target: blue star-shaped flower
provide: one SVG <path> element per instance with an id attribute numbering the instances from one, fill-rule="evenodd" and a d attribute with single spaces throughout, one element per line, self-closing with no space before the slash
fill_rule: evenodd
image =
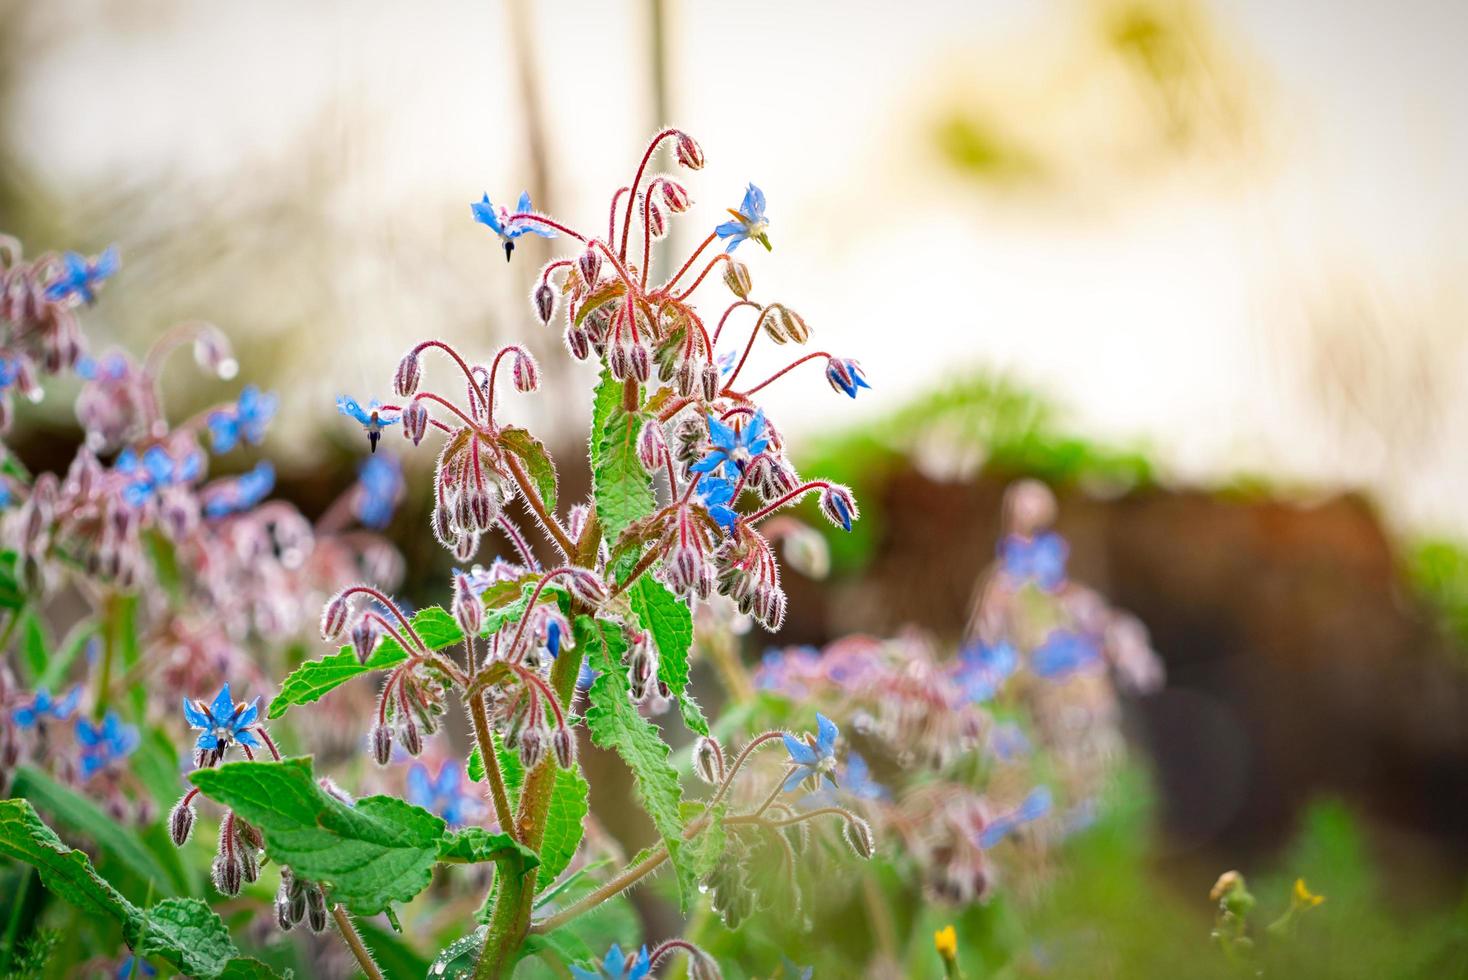
<path id="1" fill-rule="evenodd" d="M 855 360 L 849 359 L 829 358 L 825 373 L 828 381 L 834 389 L 847 395 L 852 399 L 856 398 L 858 390 L 863 388 L 871 389 L 860 366 Z"/>
<path id="2" fill-rule="evenodd" d="M 647 949 L 645 944 L 636 956 L 630 958 L 623 953 L 618 944 L 613 943 L 601 964 L 588 969 L 572 965 L 570 969 L 575 980 L 644 980 L 649 976 L 651 968 Z"/>
<path id="3" fill-rule="evenodd" d="M 811 780 L 815 788 L 820 788 L 823 780 L 833 788 L 837 785 L 832 775 L 837 767 L 834 755 L 835 741 L 839 734 L 839 729 L 828 717 L 817 713 L 818 731 L 814 747 L 788 733 L 781 735 L 795 769 L 783 784 L 783 792 L 791 792 L 806 780 Z"/>
<path id="4" fill-rule="evenodd" d="M 1018 666 L 1018 654 L 1012 645 L 1003 641 L 990 645 L 978 641 L 962 649 L 953 677 L 970 702 L 980 703 L 992 699 Z"/>
<path id="5" fill-rule="evenodd" d="M 206 516 L 216 518 L 247 511 L 265 499 L 274 488 L 275 474 L 273 465 L 268 461 L 262 461 L 253 469 L 235 478 L 216 482 L 205 489 L 203 510 Z"/>
<path id="6" fill-rule="evenodd" d="M 259 712 L 259 698 L 249 704 L 233 702 L 229 684 L 225 683 L 212 703 L 205 707 L 201 701 L 182 700 L 184 715 L 191 728 L 202 731 L 195 744 L 196 749 L 221 751 L 236 743 L 244 746 L 259 747 L 259 740 L 248 729 L 257 719 Z"/>
<path id="7" fill-rule="evenodd" d="M 86 780 L 102 769 L 114 762 L 124 758 L 136 749 L 139 743 L 138 730 L 133 726 L 124 724 L 114 712 L 108 711 L 100 725 L 95 725 L 84 718 L 77 718 L 75 725 L 75 735 L 81 747 L 80 765 L 82 778 Z"/>
<path id="8" fill-rule="evenodd" d="M 383 429 L 401 421 L 401 413 L 385 413 L 380 410 L 381 402 L 373 399 L 365 409 L 355 400 L 346 395 L 338 396 L 337 403 L 339 413 L 354 419 L 362 425 L 368 434 L 371 448 L 374 453 Z"/>
<path id="9" fill-rule="evenodd" d="M 70 717 L 78 706 L 82 691 L 80 685 L 73 687 L 61 700 L 54 700 L 48 689 L 43 687 L 37 690 L 30 705 L 14 709 L 12 718 L 19 727 L 29 729 L 47 718 L 63 721 Z"/>
<path id="10" fill-rule="evenodd" d="M 120 266 L 120 256 L 115 245 L 109 247 L 100 255 L 90 260 L 77 252 L 66 252 L 63 257 L 64 269 L 59 278 L 49 284 L 45 292 L 46 300 L 57 302 L 76 296 L 89 305 L 95 301 L 95 290 L 104 281 L 115 273 Z"/>
<path id="11" fill-rule="evenodd" d="M 214 453 L 227 453 L 243 443 L 258 444 L 263 440 L 267 428 L 276 411 L 278 399 L 274 393 L 262 393 L 256 385 L 247 385 L 241 392 L 234 406 L 211 413 L 207 420 Z"/>
<path id="12" fill-rule="evenodd" d="M 715 233 L 722 239 L 729 239 L 725 252 L 732 252 L 738 245 L 747 240 L 757 241 L 769 251 L 772 247 L 767 236 L 768 220 L 765 213 L 766 201 L 764 193 L 754 184 L 750 182 L 739 210 L 728 209 L 734 219 L 716 226 Z"/>
<path id="13" fill-rule="evenodd" d="M 1101 654 L 1092 638 L 1067 630 L 1053 630 L 1041 645 L 1032 651 L 1030 658 L 1030 670 L 1038 676 L 1051 679 L 1058 679 L 1076 671 L 1098 660 Z"/>
<path id="14" fill-rule="evenodd" d="M 395 457 L 385 454 L 384 457 L 369 456 L 358 468 L 358 491 L 353 506 L 354 513 L 364 526 L 379 529 L 386 527 L 391 519 L 404 484 L 401 466 Z"/>
<path id="15" fill-rule="evenodd" d="M 1032 791 L 1014 812 L 1001 816 L 989 822 L 980 833 L 978 839 L 978 847 L 986 849 L 992 847 L 1021 826 L 1042 818 L 1049 812 L 1052 806 L 1052 797 L 1048 788 L 1042 786 Z"/>
<path id="16" fill-rule="evenodd" d="M 140 507 L 164 488 L 173 485 L 191 483 L 202 475 L 204 467 L 202 453 L 190 452 L 181 460 L 175 460 L 163 447 L 155 445 L 146 450 L 141 457 L 131 447 L 122 451 L 114 463 L 114 471 L 132 479 L 123 487 L 123 499 L 129 506 Z"/>
<path id="17" fill-rule="evenodd" d="M 507 261 L 511 258 L 515 240 L 528 232 L 546 238 L 556 238 L 556 231 L 538 222 L 526 218 L 512 219 L 511 212 L 502 207 L 497 210 L 485 194 L 481 202 L 471 203 L 471 210 L 476 222 L 486 225 L 499 236 L 503 244 Z M 517 204 L 515 214 L 528 213 L 533 209 L 528 191 L 522 194 Z"/>
<path id="18" fill-rule="evenodd" d="M 733 508 L 734 484 L 729 478 L 706 475 L 701 478 L 697 487 L 697 495 L 711 517 L 728 533 L 732 533 L 738 514 Z"/>
<path id="19" fill-rule="evenodd" d="M 1029 539 L 1015 534 L 1004 538 L 999 545 L 999 558 L 1001 566 L 1007 574 L 1023 582 L 1028 581 L 1047 591 L 1053 591 L 1065 581 L 1068 546 L 1061 536 L 1053 532 L 1045 532 Z"/>
<path id="20" fill-rule="evenodd" d="M 461 826 L 479 815 L 480 810 L 478 798 L 466 789 L 463 766 L 456 760 L 447 760 L 441 766 L 436 778 L 430 777 L 426 765 L 416 761 L 409 769 L 406 780 L 407 797 L 408 801 L 438 815 L 451 827 Z"/>
<path id="21" fill-rule="evenodd" d="M 692 465 L 691 470 L 698 473 L 711 474 L 728 464 L 729 468 L 727 475 L 732 475 L 736 472 L 742 473 L 746 465 L 756 456 L 767 449 L 769 444 L 764 413 L 759 409 L 743 427 L 738 429 L 723 422 L 716 416 L 711 414 L 708 418 L 711 450 L 707 456 Z"/>

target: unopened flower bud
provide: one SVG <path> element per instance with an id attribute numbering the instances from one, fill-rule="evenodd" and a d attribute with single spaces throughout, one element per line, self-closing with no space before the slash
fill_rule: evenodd
<path id="1" fill-rule="evenodd" d="M 755 591 L 755 614 L 762 624 L 770 631 L 777 631 L 782 624 L 786 611 L 786 598 L 784 592 L 776 584 L 765 584 Z"/>
<path id="2" fill-rule="evenodd" d="M 321 633 L 324 640 L 331 641 L 336 640 L 345 628 L 350 610 L 349 597 L 344 593 L 338 593 L 324 607 L 321 623 Z"/>
<path id="3" fill-rule="evenodd" d="M 228 340 L 221 330 L 209 324 L 201 324 L 195 337 L 193 347 L 194 358 L 197 364 L 223 380 L 233 379 L 238 370 L 238 362 L 234 357 Z"/>
<path id="4" fill-rule="evenodd" d="M 798 313 L 781 306 L 776 315 L 780 322 L 783 334 L 789 339 L 799 344 L 805 344 L 809 339 L 810 331 L 805 321 Z"/>
<path id="5" fill-rule="evenodd" d="M 391 759 L 393 738 L 391 728 L 385 724 L 378 724 L 373 728 L 371 737 L 374 760 L 381 766 L 387 766 Z"/>
<path id="6" fill-rule="evenodd" d="M 565 340 L 568 350 L 576 360 L 584 360 L 588 358 L 590 353 L 590 339 L 586 331 L 580 328 L 571 328 L 566 331 Z"/>
<path id="7" fill-rule="evenodd" d="M 823 578 L 828 574 L 830 566 L 830 553 L 824 537 L 818 532 L 802 523 L 786 532 L 784 540 L 784 553 L 787 561 L 791 567 L 810 578 L 817 579 Z"/>
<path id="8" fill-rule="evenodd" d="M 574 597 L 587 605 L 597 606 L 606 600 L 607 596 L 606 586 L 597 574 L 587 569 L 576 568 L 571 571 L 569 589 Z"/>
<path id="9" fill-rule="evenodd" d="M 656 200 L 649 199 L 646 204 L 648 231 L 653 240 L 659 240 L 667 235 L 667 220 L 663 209 Z"/>
<path id="10" fill-rule="evenodd" d="M 547 746 L 547 740 L 543 731 L 539 726 L 528 726 L 520 733 L 519 748 L 519 753 L 522 764 L 527 772 L 537 767 L 545 757 Z"/>
<path id="11" fill-rule="evenodd" d="M 690 953 L 687 968 L 689 980 L 722 980 L 721 970 L 716 961 L 709 953 L 700 949 Z"/>
<path id="12" fill-rule="evenodd" d="M 625 381 L 632 372 L 631 360 L 627 346 L 617 342 L 608 348 L 607 355 L 607 368 L 613 379 L 619 381 Z"/>
<path id="13" fill-rule="evenodd" d="M 241 889 L 243 880 L 243 868 L 238 858 L 221 853 L 216 856 L 212 866 L 213 881 L 217 890 L 225 896 L 236 896 Z"/>
<path id="14" fill-rule="evenodd" d="M 663 197 L 672 213 L 683 213 L 689 210 L 693 203 L 687 189 L 677 182 L 666 178 L 661 181 Z"/>
<path id="15" fill-rule="evenodd" d="M 724 282 L 731 292 L 741 299 L 747 300 L 753 286 L 747 264 L 732 258 L 726 262 L 723 277 Z"/>
<path id="16" fill-rule="evenodd" d="M 586 249 L 578 259 L 578 272 L 588 289 L 594 288 L 599 278 L 602 264 L 602 255 L 595 246 Z"/>
<path id="17" fill-rule="evenodd" d="M 712 401 L 716 399 L 722 384 L 722 380 L 718 365 L 713 362 L 709 362 L 704 365 L 701 376 L 702 397 L 704 401 Z"/>
<path id="18" fill-rule="evenodd" d="M 307 889 L 306 896 L 308 925 L 312 932 L 321 934 L 327 927 L 327 910 L 324 892 L 319 885 L 313 885 Z"/>
<path id="19" fill-rule="evenodd" d="M 685 398 L 691 397 L 696 387 L 699 383 L 699 367 L 693 358 L 685 358 L 679 363 L 673 376 L 673 384 L 679 395 Z"/>
<path id="20" fill-rule="evenodd" d="M 574 766 L 576 755 L 576 745 L 574 736 L 569 728 L 562 726 L 555 729 L 552 735 L 552 747 L 558 766 L 563 769 L 569 769 Z"/>
<path id="21" fill-rule="evenodd" d="M 415 398 L 406 405 L 402 412 L 402 421 L 405 436 L 412 441 L 415 446 L 420 445 L 427 431 L 429 420 L 429 411 L 420 399 Z"/>
<path id="22" fill-rule="evenodd" d="M 529 393 L 538 389 L 540 382 L 538 367 L 533 357 L 526 351 L 517 349 L 512 366 L 512 372 L 515 388 L 522 393 Z"/>
<path id="23" fill-rule="evenodd" d="M 259 866 L 254 847 L 249 848 L 241 848 L 237 853 L 241 865 L 243 880 L 249 883 L 255 882 L 259 877 Z"/>
<path id="24" fill-rule="evenodd" d="M 283 881 L 273 902 L 273 910 L 277 927 L 283 931 L 289 932 L 297 922 L 291 917 L 291 902 L 286 885 Z"/>
<path id="25" fill-rule="evenodd" d="M 631 345 L 629 349 L 629 364 L 632 376 L 639 382 L 646 382 L 651 375 L 651 356 L 647 346 L 639 342 Z"/>
<path id="26" fill-rule="evenodd" d="M 854 498 L 849 489 L 838 485 L 828 485 L 822 489 L 820 496 L 820 508 L 831 522 L 849 532 L 853 521 L 859 518 L 859 512 Z"/>
<path id="27" fill-rule="evenodd" d="M 365 665 L 375 651 L 380 636 L 380 632 L 375 621 L 364 616 L 353 627 L 350 634 L 354 652 L 359 662 Z"/>
<path id="28" fill-rule="evenodd" d="M 533 294 L 533 302 L 537 316 L 543 324 L 548 324 L 554 315 L 555 303 L 555 293 L 547 282 L 542 281 Z"/>
<path id="29" fill-rule="evenodd" d="M 175 845 L 181 847 L 188 841 L 195 823 L 196 813 L 192 806 L 181 801 L 170 812 L 169 823 L 170 837 Z"/>
<path id="30" fill-rule="evenodd" d="M 723 777 L 720 753 L 717 743 L 712 737 L 702 736 L 695 745 L 693 755 L 694 771 L 700 779 L 710 784 L 718 784 Z"/>
<path id="31" fill-rule="evenodd" d="M 455 557 L 458 561 L 466 563 L 473 559 L 478 550 L 480 539 L 480 534 L 473 532 L 467 532 L 459 535 L 455 542 L 452 550 Z"/>
<path id="32" fill-rule="evenodd" d="M 402 747 L 411 756 L 416 757 L 422 752 L 423 746 L 421 731 L 415 719 L 410 714 L 402 717 L 399 731 Z"/>
<path id="33" fill-rule="evenodd" d="M 479 596 L 474 592 L 467 576 L 460 574 L 455 577 L 452 605 L 456 621 L 466 636 L 477 636 L 480 632 L 483 622 L 483 603 Z"/>
<path id="34" fill-rule="evenodd" d="M 871 859 L 875 852 L 875 842 L 870 826 L 864 819 L 854 816 L 849 816 L 843 827 L 843 836 L 848 844 L 857 855 L 864 859 Z"/>
<path id="35" fill-rule="evenodd" d="M 398 397 L 406 399 L 412 397 L 417 391 L 421 378 L 421 360 L 420 353 L 414 349 L 406 353 L 399 362 L 394 377 L 394 389 Z"/>
<path id="36" fill-rule="evenodd" d="M 680 131 L 677 135 L 677 141 L 675 153 L 678 162 L 683 166 L 691 170 L 699 170 L 703 168 L 705 160 L 700 146 L 692 137 Z"/>
<path id="37" fill-rule="evenodd" d="M 644 424 L 640 432 L 637 447 L 639 461 L 646 470 L 654 470 L 663 463 L 667 456 L 667 447 L 661 424 L 655 417 L 650 417 Z"/>

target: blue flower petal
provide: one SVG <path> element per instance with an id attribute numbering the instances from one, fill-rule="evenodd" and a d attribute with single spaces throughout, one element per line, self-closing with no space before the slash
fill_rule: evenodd
<path id="1" fill-rule="evenodd" d="M 782 733 L 782 739 L 793 762 L 799 765 L 813 766 L 818 763 L 819 757 L 814 749 L 789 733 Z"/>

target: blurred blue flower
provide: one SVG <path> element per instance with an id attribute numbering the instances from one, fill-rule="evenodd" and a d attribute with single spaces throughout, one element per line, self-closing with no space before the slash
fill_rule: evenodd
<path id="1" fill-rule="evenodd" d="M 601 964 L 589 969 L 571 965 L 572 976 L 578 980 L 643 980 L 649 976 L 651 968 L 647 949 L 645 944 L 635 956 L 625 955 L 617 943 L 613 943 Z"/>
<path id="2" fill-rule="evenodd" d="M 119 965 L 114 975 L 115 980 L 132 980 L 136 978 L 157 977 L 157 970 L 145 960 L 140 960 L 130 953 Z"/>
<path id="3" fill-rule="evenodd" d="M 442 764 L 436 778 L 431 778 L 425 765 L 419 761 L 412 764 L 406 777 L 407 801 L 437 814 L 451 827 L 461 826 L 480 815 L 480 804 L 477 795 L 469 789 L 461 762 L 451 759 Z"/>
<path id="4" fill-rule="evenodd" d="M 20 363 L 16 358 L 0 357 L 0 390 L 8 389 L 16 383 L 20 375 Z"/>
<path id="5" fill-rule="evenodd" d="M 816 787 L 822 786 L 822 780 L 833 788 L 837 786 L 832 774 L 837 766 L 834 755 L 835 741 L 839 734 L 839 730 L 835 723 L 819 712 L 817 718 L 818 733 L 814 747 L 786 732 L 781 735 L 795 769 L 786 780 L 782 788 L 784 792 L 791 792 L 806 780 L 811 780 Z"/>
<path id="6" fill-rule="evenodd" d="M 712 518 L 728 533 L 732 531 L 739 514 L 733 509 L 734 484 L 732 480 L 723 477 L 703 476 L 697 486 L 697 496 Z"/>
<path id="7" fill-rule="evenodd" d="M 985 849 L 993 847 L 1009 834 L 1023 825 L 1040 819 L 1050 812 L 1052 805 L 1052 797 L 1048 788 L 1043 786 L 1035 789 L 1024 799 L 1016 810 L 990 821 L 979 834 L 978 846 Z"/>
<path id="8" fill-rule="evenodd" d="M 203 509 L 206 516 L 216 518 L 246 511 L 263 501 L 274 489 L 275 473 L 273 465 L 268 461 L 261 461 L 251 470 L 235 478 L 215 482 L 205 489 Z"/>
<path id="9" fill-rule="evenodd" d="M 80 716 L 75 723 L 75 735 L 81 747 L 80 765 L 82 778 L 85 780 L 112 763 L 124 758 L 136 749 L 139 743 L 138 730 L 133 726 L 124 724 L 114 711 L 108 711 L 100 725 L 95 725 Z"/>
<path id="10" fill-rule="evenodd" d="M 84 355 L 78 359 L 74 367 L 74 372 L 80 377 L 88 381 L 102 380 L 115 381 L 123 379 L 129 372 L 128 360 L 122 353 L 112 352 L 99 359 Z"/>
<path id="11" fill-rule="evenodd" d="M 241 390 L 236 405 L 215 411 L 208 416 L 207 421 L 214 453 L 228 453 L 244 442 L 257 445 L 263 440 L 267 428 L 276 411 L 278 399 L 274 393 L 262 393 L 256 385 L 248 385 Z"/>
<path id="12" fill-rule="evenodd" d="M 78 706 L 82 692 L 80 685 L 76 685 L 62 699 L 54 701 L 47 687 L 38 688 L 30 705 L 16 708 L 11 715 L 15 724 L 22 728 L 31 728 L 45 719 L 64 721 L 72 715 Z"/>
<path id="13" fill-rule="evenodd" d="M 536 221 L 524 218 L 512 218 L 511 213 L 501 206 L 498 211 L 485 194 L 481 202 L 471 203 L 471 210 L 476 222 L 486 225 L 499 236 L 503 244 L 507 261 L 511 258 L 515 240 L 528 232 L 546 238 L 556 238 L 555 230 Z M 533 211 L 529 191 L 522 193 L 516 207 L 516 215 Z"/>
<path id="14" fill-rule="evenodd" d="M 1019 657 L 1012 645 L 1004 641 L 991 645 L 976 641 L 962 650 L 954 670 L 954 679 L 970 702 L 979 703 L 992 699 L 1018 666 Z"/>
<path id="15" fill-rule="evenodd" d="M 401 465 L 396 458 L 385 453 L 382 457 L 371 455 L 363 461 L 358 470 L 358 490 L 353 505 L 354 514 L 364 526 L 379 529 L 386 527 L 391 520 L 404 483 Z"/>
<path id="16" fill-rule="evenodd" d="M 98 256 L 90 260 L 77 252 L 66 252 L 63 257 L 64 268 L 60 277 L 48 285 L 45 294 L 46 299 L 52 302 L 58 302 L 74 296 L 89 304 L 95 302 L 95 289 L 120 268 L 120 258 L 116 245 L 109 247 Z"/>
<path id="17" fill-rule="evenodd" d="M 365 409 L 355 400 L 346 395 L 338 396 L 336 403 L 340 414 L 353 418 L 363 426 L 369 437 L 371 449 L 374 453 L 383 429 L 401 421 L 401 413 L 385 413 L 380 410 L 381 403 L 377 400 L 373 399 Z"/>
<path id="18" fill-rule="evenodd" d="M 1000 762 L 1009 762 L 1021 757 L 1029 755 L 1033 747 L 1019 725 L 1012 723 L 996 723 L 990 730 L 988 741 L 989 749 Z"/>
<path id="19" fill-rule="evenodd" d="M 236 743 L 246 746 L 259 747 L 260 743 L 248 727 L 255 723 L 259 713 L 259 698 L 248 704 L 234 702 L 229 685 L 226 681 L 211 705 L 205 706 L 200 702 L 183 699 L 183 713 L 191 728 L 202 731 L 195 743 L 197 750 L 223 750 Z"/>
<path id="20" fill-rule="evenodd" d="M 1054 630 L 1047 637 L 1030 655 L 1030 670 L 1037 675 L 1049 679 L 1058 679 L 1099 660 L 1100 652 L 1092 638 L 1067 630 Z"/>
<path id="21" fill-rule="evenodd" d="M 767 236 L 768 220 L 766 216 L 766 201 L 764 193 L 755 184 L 749 183 L 742 204 L 738 210 L 728 209 L 734 219 L 716 226 L 715 233 L 722 239 L 729 239 L 725 252 L 731 252 L 740 244 L 747 240 L 755 240 L 770 251 L 771 245 Z"/>
<path id="22" fill-rule="evenodd" d="M 191 483 L 203 475 L 204 467 L 203 454 L 196 451 L 190 452 L 181 460 L 175 460 L 163 447 L 155 445 L 146 450 L 140 458 L 133 448 L 124 449 L 114 462 L 113 471 L 130 478 L 122 490 L 123 499 L 129 506 L 140 507 L 168 486 Z"/>
<path id="23" fill-rule="evenodd" d="M 890 792 L 882 785 L 871 778 L 869 767 L 862 756 L 854 752 L 848 752 L 846 763 L 839 780 L 844 791 L 858 798 L 874 800 L 890 798 Z"/>
<path id="24" fill-rule="evenodd" d="M 1052 591 L 1064 583 L 1069 549 L 1064 539 L 1054 532 L 1046 532 L 1031 538 L 1015 535 L 1006 536 L 999 545 L 999 561 L 1004 572 L 1022 582 L 1032 582 L 1042 589 Z"/>
<path id="25" fill-rule="evenodd" d="M 766 422 L 763 410 L 758 410 L 743 427 L 738 429 L 721 421 L 716 415 L 709 415 L 708 422 L 711 450 L 709 454 L 691 466 L 692 472 L 712 474 L 728 463 L 729 469 L 725 474 L 731 476 L 736 472 L 742 472 L 749 461 L 768 447 L 769 438 L 766 432 Z"/>

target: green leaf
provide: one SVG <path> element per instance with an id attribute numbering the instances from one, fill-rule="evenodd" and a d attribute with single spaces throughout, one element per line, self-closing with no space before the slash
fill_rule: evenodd
<path id="1" fill-rule="evenodd" d="M 95 872 L 85 854 L 67 847 L 40 819 L 27 799 L 0 800 L 0 853 L 36 867 L 46 888 L 85 914 L 113 919 L 122 925 L 126 940 L 144 956 L 161 958 L 183 973 L 208 978 L 219 977 L 238 954 L 221 919 L 202 900 L 171 897 L 144 911 L 131 903 Z"/>
<path id="2" fill-rule="evenodd" d="M 554 513 L 556 507 L 558 480 L 554 464 L 545 446 L 528 431 L 522 428 L 507 426 L 500 430 L 499 439 L 502 445 L 522 461 L 547 510 Z"/>
<path id="3" fill-rule="evenodd" d="M 629 413 L 623 408 L 624 383 L 615 380 L 604 370 L 595 395 L 592 438 L 594 495 L 597 514 L 606 540 L 613 541 L 634 521 L 651 513 L 655 505 L 651 478 L 638 459 L 636 444 L 644 419 L 641 413 Z"/>
<path id="4" fill-rule="evenodd" d="M 16 613 L 26 605 L 26 596 L 18 575 L 18 554 L 12 550 L 0 551 L 0 610 L 8 610 Z"/>
<path id="5" fill-rule="evenodd" d="M 333 898 L 363 916 L 381 912 L 390 902 L 408 902 L 428 886 L 446 828 L 443 819 L 394 797 L 372 796 L 348 805 L 325 792 L 313 778 L 310 758 L 292 758 L 279 763 L 237 762 L 192 773 L 191 780 L 206 796 L 233 809 L 263 832 L 266 852 L 272 859 L 291 867 L 300 878 L 331 886 Z"/>
<path id="6" fill-rule="evenodd" d="M 256 959 L 247 957 L 236 957 L 228 962 L 222 972 L 218 975 L 217 980 L 290 980 L 294 976 L 293 971 L 287 969 L 284 974 L 278 974 L 268 965 Z M 377 944 L 373 943 L 374 955 L 378 954 Z M 357 923 L 360 929 L 361 923 Z"/>
<path id="7" fill-rule="evenodd" d="M 454 863 L 479 863 L 495 861 L 503 861 L 518 865 L 521 875 L 540 865 L 540 859 L 536 852 L 515 841 L 509 834 L 501 832 L 492 833 L 481 827 L 466 827 L 448 834 L 441 840 L 439 848 L 439 860 Z"/>
<path id="8" fill-rule="evenodd" d="M 678 700 L 685 724 L 698 735 L 709 734 L 708 723 L 698 705 L 687 692 L 689 676 L 689 653 L 694 633 L 691 613 L 688 607 L 660 582 L 645 574 L 627 592 L 629 602 L 643 629 L 651 633 L 659 654 L 658 676 Z"/>
<path id="9" fill-rule="evenodd" d="M 44 625 L 33 607 L 28 607 L 21 613 L 20 634 L 20 650 L 21 664 L 25 668 L 26 676 L 34 683 L 44 674 L 49 658 L 50 642 L 46 634 Z"/>
<path id="10" fill-rule="evenodd" d="M 570 863 L 584 835 L 584 820 L 589 810 L 589 785 L 578 768 L 558 769 L 548 807 L 544 833 L 539 854 L 537 890 L 548 888 Z M 524 781 L 524 771 L 519 755 L 504 748 L 497 733 L 492 733 L 502 777 L 513 804 Z M 477 782 L 483 781 L 485 777 L 481 756 L 477 747 L 471 751 L 466 768 L 469 778 Z"/>
<path id="11" fill-rule="evenodd" d="M 600 747 L 617 750 L 634 775 L 638 796 L 665 844 L 677 877 L 682 910 L 685 914 L 696 892 L 696 878 L 683 853 L 683 824 L 680 814 L 681 790 L 677 773 L 669 760 L 671 751 L 651 722 L 641 716 L 629 697 L 629 685 L 621 658 L 627 646 L 619 625 L 582 615 L 575 622 L 576 640 L 582 645 L 592 667 L 599 672 L 591 688 L 585 718 L 593 740 Z"/>
<path id="12" fill-rule="evenodd" d="M 407 654 L 391 636 L 385 636 L 366 664 L 360 663 L 351 644 L 342 646 L 338 652 L 318 660 L 305 662 L 286 678 L 280 692 L 270 705 L 267 717 L 274 719 L 280 717 L 293 705 L 312 703 L 342 684 L 361 675 L 395 666 L 407 659 Z M 463 641 L 463 636 L 451 614 L 438 606 L 429 606 L 419 611 L 410 621 L 429 650 L 438 650 Z"/>
<path id="13" fill-rule="evenodd" d="M 687 844 L 688 862 L 695 877 L 701 878 L 713 870 L 724 850 L 727 838 L 723 821 L 726 814 L 727 804 L 721 803 L 713 812 L 706 827 L 699 831 Z M 686 821 L 690 821 L 699 817 L 706 811 L 704 805 L 697 803 L 686 803 L 682 812 Z"/>
<path id="14" fill-rule="evenodd" d="M 37 686 L 55 691 L 62 685 L 72 665 L 89 643 L 98 633 L 98 625 L 94 619 L 84 619 L 73 626 L 58 648 L 47 661 L 45 669 L 37 681 Z"/>
<path id="15" fill-rule="evenodd" d="M 590 293 L 578 308 L 574 320 L 574 325 L 579 327 L 584 319 L 589 313 L 610 301 L 619 298 L 625 291 L 626 285 L 619 278 L 605 284 Z"/>
<path id="16" fill-rule="evenodd" d="M 135 897 L 143 897 L 151 887 L 152 894 L 170 896 L 178 893 L 175 881 L 137 838 L 91 800 L 30 766 L 19 766 L 16 771 L 11 791 L 50 815 L 56 823 L 94 842 L 104 866 L 115 866 L 111 874 L 124 869 L 136 879 L 138 887 L 132 891 Z"/>

